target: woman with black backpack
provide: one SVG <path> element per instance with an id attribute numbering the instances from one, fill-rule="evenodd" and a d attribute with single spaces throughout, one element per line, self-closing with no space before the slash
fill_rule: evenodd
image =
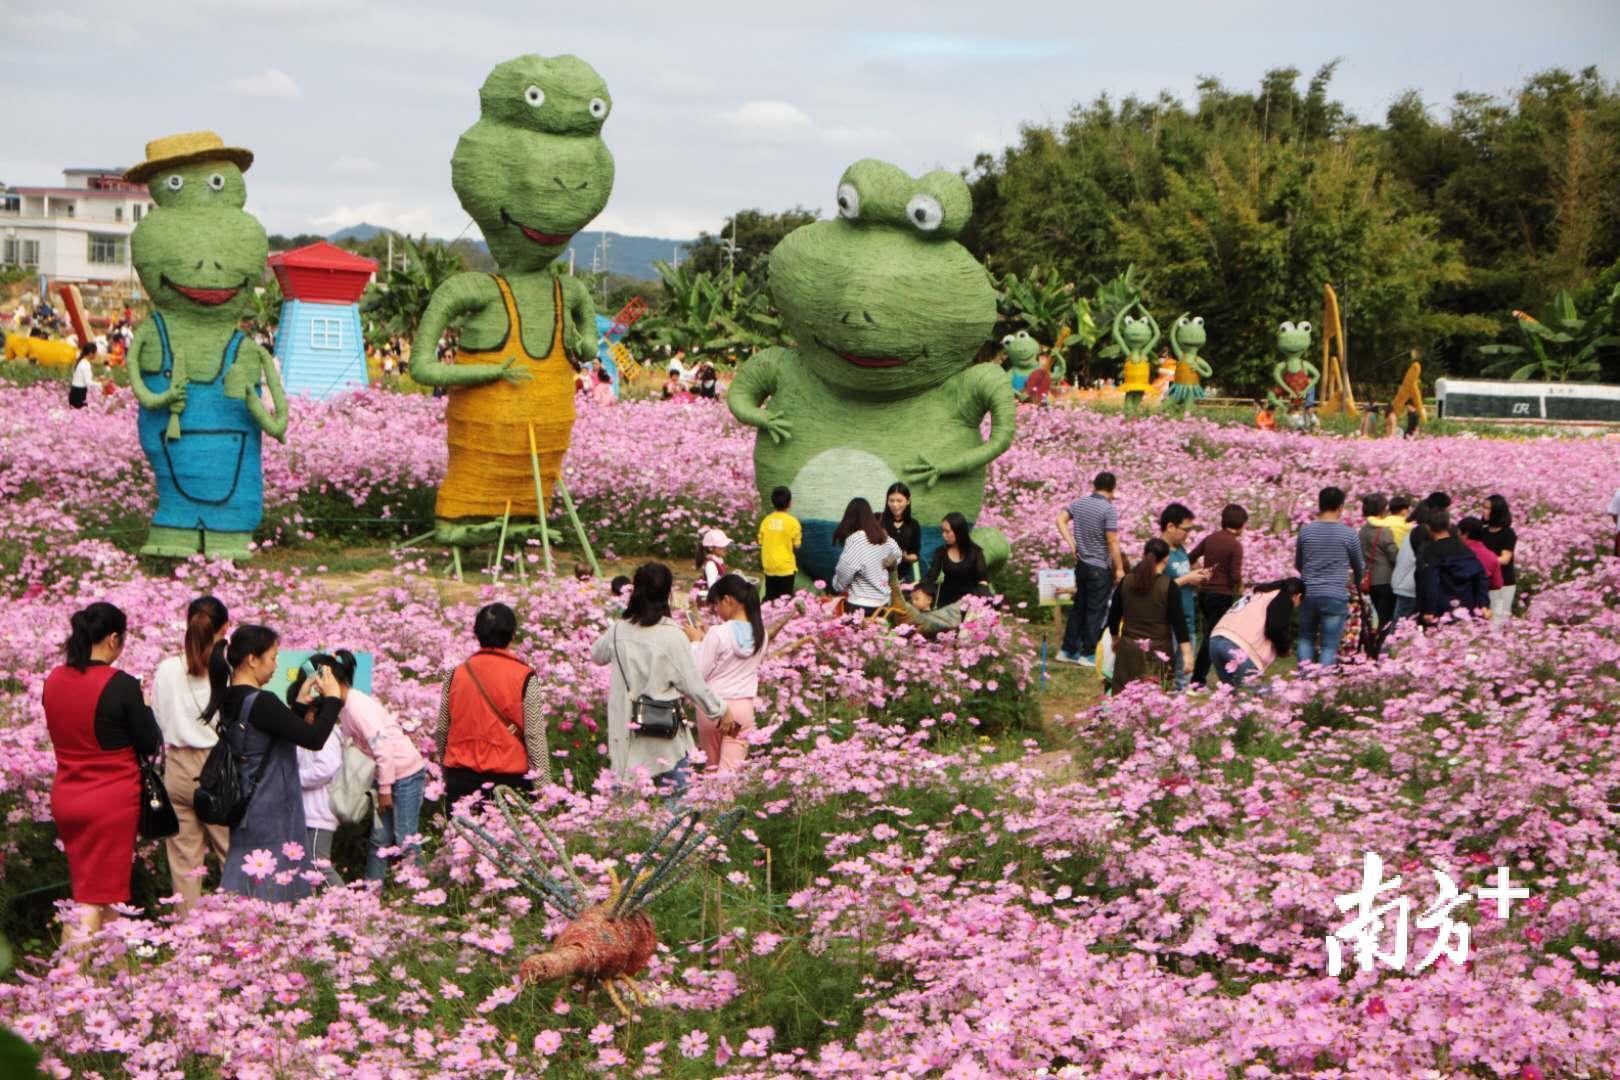
<path id="1" fill-rule="evenodd" d="M 221 881 L 221 890 L 270 901 L 292 901 L 310 895 L 309 873 L 320 879 L 304 846 L 307 839 L 296 749 L 321 750 L 337 722 L 342 706 L 342 688 L 330 668 L 319 668 L 312 680 L 320 696 L 309 720 L 296 715 L 276 694 L 261 691 L 277 672 L 279 635 L 261 625 L 243 624 L 224 642 L 216 645 L 210 659 L 211 698 L 204 718 L 215 723 L 221 738 L 204 767 L 195 803 L 200 817 L 231 827 L 231 841 Z M 221 775 L 225 764 L 234 765 L 234 778 Z"/>

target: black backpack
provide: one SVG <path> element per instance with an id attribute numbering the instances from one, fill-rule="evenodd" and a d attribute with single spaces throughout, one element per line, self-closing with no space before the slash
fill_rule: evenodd
<path id="1" fill-rule="evenodd" d="M 222 713 L 220 717 L 219 738 L 203 764 L 192 804 L 198 818 L 205 823 L 233 828 L 241 823 L 270 757 L 267 752 L 251 783 L 244 788 L 242 776 L 247 760 L 246 755 L 233 747 L 228 722 Z M 235 722 L 237 730 L 244 736 L 249 712 L 259 692 L 254 690 L 247 697 Z"/>

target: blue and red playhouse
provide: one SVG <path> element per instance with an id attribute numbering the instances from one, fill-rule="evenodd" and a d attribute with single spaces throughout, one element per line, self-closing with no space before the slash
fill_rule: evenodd
<path id="1" fill-rule="evenodd" d="M 378 267 L 377 262 L 322 241 L 270 256 L 268 263 L 280 283 L 284 297 L 274 348 L 287 394 L 321 400 L 368 385 L 369 381 L 358 303 L 364 288 Z"/>

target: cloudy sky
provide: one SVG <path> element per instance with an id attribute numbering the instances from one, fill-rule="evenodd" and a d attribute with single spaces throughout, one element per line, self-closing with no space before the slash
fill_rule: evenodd
<path id="1" fill-rule="evenodd" d="M 146 3 L 0 1 L 0 98 L 10 123 L 0 146 L 0 180 L 14 184 L 55 183 L 65 165 L 129 165 L 153 136 L 208 127 L 255 152 L 249 206 L 272 232 L 328 231 L 361 221 L 448 237 L 470 228 L 450 189 L 448 160 L 459 134 L 477 118 L 477 89 L 492 65 L 520 53 L 577 54 L 602 72 L 615 101 L 603 135 L 618 161 L 616 188 L 598 225 L 629 233 L 685 238 L 715 227 L 737 206 L 830 208 L 838 174 L 853 159 L 878 155 L 914 172 L 963 166 L 1014 139 L 1021 124 L 1060 121 L 1074 102 L 1168 90 L 1188 98 L 1201 74 L 1250 88 L 1270 66 L 1315 67 L 1341 56 L 1335 91 L 1360 117 L 1377 118 L 1401 90 L 1415 87 L 1438 113 L 1462 89 L 1505 92 L 1543 67 L 1599 65 L 1607 78 L 1620 76 L 1620 3 L 1604 0 L 1367 0 L 1337 9 L 1268 0 L 1165 0 L 1156 4 L 1031 0 L 967 3 L 746 0 L 561 5 L 544 0 L 371 3 L 364 0 L 162 0 Z"/>

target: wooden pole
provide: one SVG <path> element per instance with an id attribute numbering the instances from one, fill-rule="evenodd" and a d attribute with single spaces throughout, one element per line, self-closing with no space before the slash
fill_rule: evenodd
<path id="1" fill-rule="evenodd" d="M 580 541 L 587 560 L 594 576 L 601 577 L 602 573 L 591 544 L 584 529 L 566 484 L 559 478 L 557 488 L 563 500 L 567 512 Z"/>
<path id="2" fill-rule="evenodd" d="M 511 500 L 506 500 L 501 530 L 499 536 L 494 567 L 494 579 L 498 582 L 500 578 L 502 564 L 504 557 L 504 547 L 508 531 L 511 511 Z"/>
<path id="3" fill-rule="evenodd" d="M 536 439 L 532 423 L 527 424 L 533 475 L 537 501 L 537 515 L 540 527 L 546 573 L 554 575 L 555 571 L 551 552 L 546 514 L 546 504 L 538 455 Z"/>
<path id="4" fill-rule="evenodd" d="M 460 582 L 464 580 L 463 576 L 461 556 L 459 546 L 453 545 L 451 547 L 453 561 L 454 573 L 457 581 Z"/>

